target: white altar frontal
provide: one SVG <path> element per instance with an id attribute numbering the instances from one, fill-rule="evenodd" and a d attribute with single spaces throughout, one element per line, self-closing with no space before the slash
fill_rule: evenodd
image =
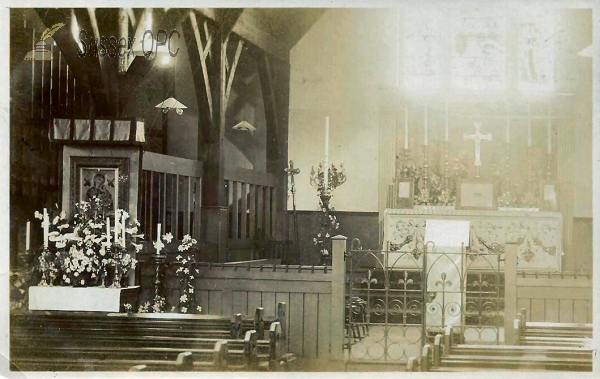
<path id="1" fill-rule="evenodd" d="M 470 222 L 470 239 L 477 250 L 485 254 L 486 246 L 502 246 L 509 241 L 517 244 L 517 269 L 521 271 L 556 272 L 561 270 L 562 242 L 562 215 L 558 212 L 544 212 L 533 210 L 457 210 L 452 207 L 423 207 L 412 209 L 385 209 L 384 214 L 383 249 L 389 252 L 388 265 L 399 268 L 414 268 L 416 263 L 422 265 L 422 254 L 405 254 L 421 250 L 426 242 L 425 224 L 429 220 L 461 220 Z"/>

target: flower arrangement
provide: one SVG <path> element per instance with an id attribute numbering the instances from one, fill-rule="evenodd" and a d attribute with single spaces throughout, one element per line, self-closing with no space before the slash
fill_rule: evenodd
<path id="1" fill-rule="evenodd" d="M 137 263 L 135 256 L 144 246 L 136 241 L 144 236 L 138 233 L 139 223 L 131 218 L 125 210 L 118 209 L 114 216 L 114 228 L 111 229 L 110 217 L 104 217 L 102 200 L 94 197 L 89 202 L 83 201 L 75 205 L 76 211 L 71 222 L 67 222 L 64 210 L 50 221 L 45 209 L 44 214 L 36 211 L 35 217 L 42 220 L 45 236 L 44 248 L 38 258 L 39 266 L 42 276 L 39 286 L 61 285 L 66 286 L 107 286 L 120 287 L 122 276 L 127 274 L 129 270 L 134 269 Z"/>
<path id="2" fill-rule="evenodd" d="M 179 279 L 180 287 L 180 293 L 178 311 L 181 313 L 201 313 L 202 307 L 196 305 L 195 290 L 194 282 L 195 278 L 194 274 L 199 272 L 195 267 L 196 262 L 193 254 L 189 254 L 189 249 L 193 246 L 197 244 L 197 241 L 189 235 L 185 235 L 181 243 L 175 242 L 172 233 L 166 233 L 153 243 L 156 251 L 178 252 L 175 258 L 175 265 L 179 266 L 175 271 L 175 275 Z M 166 299 L 157 292 L 152 301 L 146 302 L 139 307 L 138 312 L 143 313 L 151 312 L 154 313 L 164 313 L 166 308 Z M 175 313 L 177 307 L 172 306 L 170 311 Z"/>
<path id="3" fill-rule="evenodd" d="M 321 212 L 319 212 L 317 223 L 316 237 L 313 238 L 313 243 L 318 247 L 321 258 L 321 263 L 323 264 L 330 258 L 332 245 L 331 238 L 335 231 L 339 230 L 339 223 L 336 217 L 333 213 L 333 208 L 326 207 L 321 201 Z"/>

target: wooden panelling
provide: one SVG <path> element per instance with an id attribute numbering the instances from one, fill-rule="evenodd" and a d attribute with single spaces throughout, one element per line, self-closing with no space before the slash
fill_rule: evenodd
<path id="1" fill-rule="evenodd" d="M 318 294 L 318 306 L 319 304 L 317 319 L 317 333 L 318 337 L 317 346 L 317 357 L 325 357 L 329 354 L 330 346 L 328 335 L 330 330 L 331 317 L 330 316 L 331 312 L 324 308 L 329 304 L 331 304 L 331 294 Z"/>
<path id="2" fill-rule="evenodd" d="M 304 296 L 304 336 L 314 336 L 314 338 L 304 338 L 304 345 L 303 347 L 304 357 L 311 358 L 315 358 L 317 355 L 317 349 L 319 336 L 318 331 L 318 308 L 319 304 L 318 299 L 319 294 L 309 293 L 305 293 Z"/>
<path id="3" fill-rule="evenodd" d="M 262 293 L 262 306 L 264 309 L 264 315 L 276 315 L 277 313 L 276 296 L 276 292 L 266 291 Z M 264 288 L 267 290 L 271 290 L 280 289 L 277 287 L 273 287 L 269 288 Z"/>
<path id="4" fill-rule="evenodd" d="M 304 345 L 303 343 L 304 331 L 304 293 L 290 293 L 290 302 L 288 306 L 288 311 L 290 314 L 290 323 L 288 324 L 290 331 L 289 342 L 289 351 L 302 356 L 304 353 L 303 349 Z M 305 337 L 309 338 L 314 338 L 314 335 Z"/>
<path id="5" fill-rule="evenodd" d="M 550 322 L 559 322 L 559 300 L 557 299 L 545 299 L 545 320 L 543 321 Z"/>
<path id="6" fill-rule="evenodd" d="M 588 302 L 587 300 L 573 300 L 573 306 L 574 310 L 573 321 L 575 323 L 591 323 L 592 321 L 591 317 L 589 317 L 587 312 Z"/>
<path id="7" fill-rule="evenodd" d="M 250 313 L 257 307 L 261 307 L 262 305 L 262 293 L 259 291 L 248 291 L 248 310 Z"/>
<path id="8" fill-rule="evenodd" d="M 238 313 L 247 314 L 251 314 L 251 310 L 248 307 L 248 293 L 245 291 L 233 291 L 232 298 L 232 313 L 234 314 Z"/>
<path id="9" fill-rule="evenodd" d="M 559 299 L 559 322 L 564 323 L 573 323 L 574 311 L 574 300 L 568 299 Z"/>

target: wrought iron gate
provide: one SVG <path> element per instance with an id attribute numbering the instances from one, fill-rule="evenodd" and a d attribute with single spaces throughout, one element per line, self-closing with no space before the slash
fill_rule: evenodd
<path id="1" fill-rule="evenodd" d="M 437 252 L 433 244 L 415 244 L 411 251 L 401 251 L 401 246 L 392 246 L 393 250 L 387 251 L 362 250 L 359 239 L 354 239 L 347 259 L 346 320 L 345 347 L 348 361 L 390 361 L 405 362 L 411 357 L 420 356 L 421 347 L 428 341 L 432 342 L 436 334 L 443 333 L 444 326 L 453 325 L 458 334 L 454 337 L 463 342 L 497 344 L 502 340 L 504 280 L 501 270 L 501 249 L 487 247 L 480 249 L 460 249 L 453 251 Z"/>

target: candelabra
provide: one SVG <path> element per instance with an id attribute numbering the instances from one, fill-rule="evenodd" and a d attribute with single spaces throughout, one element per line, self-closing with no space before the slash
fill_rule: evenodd
<path id="1" fill-rule="evenodd" d="M 339 169 L 333 164 L 332 164 L 324 170 L 323 163 L 320 163 L 315 173 L 314 165 L 311 170 L 311 175 L 310 182 L 312 186 L 316 187 L 319 195 L 322 199 L 325 198 L 327 202 L 331 198 L 333 190 L 346 182 L 345 169 L 341 163 Z M 325 175 L 327 175 L 327 180 L 325 180 Z"/>

